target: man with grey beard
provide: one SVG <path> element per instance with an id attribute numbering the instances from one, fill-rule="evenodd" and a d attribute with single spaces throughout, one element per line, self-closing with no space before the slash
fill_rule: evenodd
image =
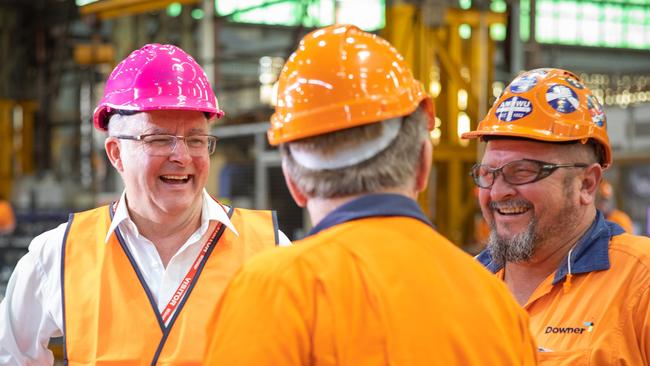
<path id="1" fill-rule="evenodd" d="M 540 365 L 650 365 L 650 238 L 626 234 L 620 226 L 606 220 L 594 203 L 603 171 L 612 164 L 612 153 L 606 129 L 606 116 L 596 98 L 575 74 L 560 69 L 536 69 L 520 75 L 504 91 L 476 130 L 463 134 L 463 138 L 478 138 L 487 143 L 482 162 L 473 166 L 471 174 L 479 190 L 479 201 L 483 215 L 491 230 L 486 249 L 476 257 L 486 267 L 504 281 L 517 300 L 529 312 L 532 332 L 537 341 Z"/>
<path id="2" fill-rule="evenodd" d="M 530 260 L 533 256 L 535 249 L 535 244 L 547 240 L 549 236 L 549 230 L 538 230 L 539 223 L 537 217 L 533 216 L 525 229 L 521 232 L 510 237 L 499 235 L 494 219 L 489 223 L 490 233 L 486 247 L 491 256 L 492 262 L 502 268 L 506 262 L 525 262 Z M 575 226 L 573 213 L 577 210 L 572 200 L 574 195 L 571 186 L 571 180 L 574 176 L 568 175 L 563 183 L 564 191 L 564 206 L 558 217 L 565 217 Z M 507 208 L 520 207 L 531 207 L 530 203 L 525 200 L 510 200 L 506 201 L 498 202 L 493 201 L 489 202 L 489 208 L 492 213 L 499 209 L 503 210 Z M 565 220 L 564 225 L 557 225 L 558 232 L 552 231 L 555 234 L 561 234 L 560 232 L 567 223 Z M 489 140 L 489 137 L 485 137 L 484 140 Z M 489 213 L 484 216 L 489 217 Z"/>

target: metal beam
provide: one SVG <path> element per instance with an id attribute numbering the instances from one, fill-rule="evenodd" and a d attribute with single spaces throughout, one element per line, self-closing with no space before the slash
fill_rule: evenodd
<path id="1" fill-rule="evenodd" d="M 13 101 L 0 100 L 0 196 L 7 198 L 10 194 L 13 175 L 13 136 L 12 119 L 13 109 L 15 105 Z"/>
<path id="2" fill-rule="evenodd" d="M 81 6 L 79 10 L 81 15 L 94 15 L 98 18 L 103 20 L 127 16 L 164 9 L 172 3 L 179 3 L 185 5 L 198 4 L 201 0 L 102 0 L 86 5 Z"/>
<path id="3" fill-rule="evenodd" d="M 218 125 L 212 128 L 212 133 L 221 138 L 226 138 L 242 136 L 251 135 L 262 134 L 266 134 L 266 132 L 270 127 L 270 122 L 257 122 L 255 123 L 251 123 L 232 125 Z"/>

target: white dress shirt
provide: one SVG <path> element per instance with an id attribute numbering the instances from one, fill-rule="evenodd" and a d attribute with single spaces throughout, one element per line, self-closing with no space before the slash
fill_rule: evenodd
<path id="1" fill-rule="evenodd" d="M 61 285 L 60 270 L 62 245 L 67 223 L 63 223 L 56 228 L 43 233 L 33 239 L 29 246 L 29 251 L 18 263 L 8 283 L 5 299 L 0 303 L 0 365 L 53 365 L 53 355 L 47 348 L 50 338 L 62 336 L 63 323 L 62 318 Z M 200 229 L 196 230 L 164 267 L 153 243 L 141 235 L 129 216 L 124 193 L 118 203 L 106 240 L 118 227 L 158 307 L 159 312 L 162 312 L 183 279 L 204 244 L 200 239 L 206 232 L 212 219 L 221 222 L 236 235 L 238 234 L 223 207 L 214 201 L 204 189 Z M 290 241 L 282 232 L 278 231 L 279 246 L 290 245 Z"/>

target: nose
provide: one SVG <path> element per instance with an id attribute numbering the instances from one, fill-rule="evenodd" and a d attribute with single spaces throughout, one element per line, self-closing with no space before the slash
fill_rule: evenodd
<path id="1" fill-rule="evenodd" d="M 172 146 L 172 151 L 170 155 L 170 160 L 178 162 L 183 164 L 188 163 L 193 159 L 190 154 L 189 149 L 184 139 L 179 138 L 177 137 L 175 141 L 174 146 Z"/>
<path id="2" fill-rule="evenodd" d="M 498 172 L 494 178 L 494 181 L 492 187 L 488 189 L 490 189 L 490 197 L 492 201 L 497 201 L 516 195 L 516 191 L 513 185 L 509 184 L 504 178 L 502 172 Z"/>

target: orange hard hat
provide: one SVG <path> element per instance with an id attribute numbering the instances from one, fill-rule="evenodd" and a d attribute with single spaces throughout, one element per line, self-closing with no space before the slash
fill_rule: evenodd
<path id="1" fill-rule="evenodd" d="M 602 179 L 599 185 L 599 192 L 600 196 L 604 199 L 610 199 L 613 195 L 613 188 L 611 184 L 607 181 Z"/>
<path id="2" fill-rule="evenodd" d="M 476 130 L 465 133 L 461 137 L 467 139 L 492 136 L 511 136 L 551 142 L 578 141 L 585 143 L 592 139 L 602 146 L 603 154 L 601 164 L 605 169 L 612 163 L 612 153 L 606 129 L 606 118 L 602 105 L 576 74 L 560 69 L 535 69 L 522 74 L 512 81 L 496 101 L 486 116 L 479 124 Z"/>
<path id="3" fill-rule="evenodd" d="M 334 25 L 311 32 L 303 38 L 295 52 L 290 56 L 279 77 L 276 110 L 271 119 L 271 127 L 268 133 L 269 144 L 274 145 L 410 114 L 423 102 L 430 119 L 430 125 L 433 126 L 433 104 L 420 82 L 416 80 L 402 56 L 385 40 L 351 25 Z"/>

